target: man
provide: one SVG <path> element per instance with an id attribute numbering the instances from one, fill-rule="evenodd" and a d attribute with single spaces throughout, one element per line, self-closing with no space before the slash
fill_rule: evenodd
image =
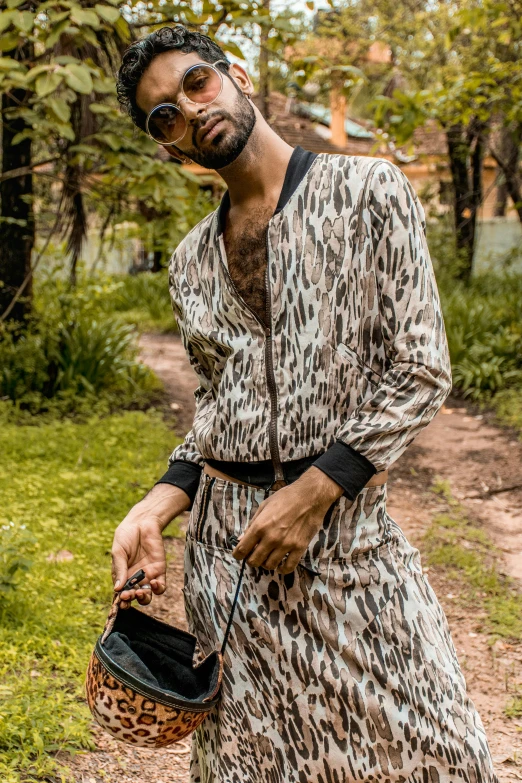
<path id="1" fill-rule="evenodd" d="M 171 456 L 167 473 L 116 529 L 113 548 L 115 588 L 120 589 L 128 575 L 143 567 L 149 586 L 123 593 L 123 608 L 136 598 L 143 605 L 165 590 L 165 558 L 161 532 L 175 516 L 190 508 L 185 559 L 185 604 L 190 628 L 205 655 L 222 644 L 242 561 L 247 560 L 225 658 L 221 704 L 193 735 L 191 783 L 320 783 L 348 781 L 496 781 L 482 723 L 468 697 L 445 617 L 420 567 L 419 556 L 386 510 L 386 471 L 436 413 L 451 389 L 451 370 L 440 303 L 424 233 L 424 212 L 407 179 L 397 167 L 384 160 L 341 155 L 313 154 L 281 140 L 251 103 L 252 81 L 242 66 L 228 63 L 222 51 L 208 38 L 180 27 L 161 29 L 129 47 L 119 72 L 118 96 L 134 121 L 174 157 L 217 169 L 229 188 L 218 209 L 201 221 L 175 250 L 169 268 L 170 292 L 183 343 L 199 380 L 194 426 Z"/>

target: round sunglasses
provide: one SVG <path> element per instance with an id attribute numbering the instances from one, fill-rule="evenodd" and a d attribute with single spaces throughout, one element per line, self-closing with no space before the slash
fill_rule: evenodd
<path id="1" fill-rule="evenodd" d="M 181 90 L 182 96 L 179 100 L 180 105 L 184 101 L 188 101 L 202 105 L 208 105 L 218 98 L 223 88 L 223 74 L 214 66 L 220 63 L 227 63 L 227 60 L 218 60 L 214 64 L 204 63 L 198 63 L 188 68 L 183 75 L 181 83 Z M 147 133 L 152 140 L 164 146 L 174 145 L 183 138 L 187 130 L 187 121 L 179 105 L 168 103 L 161 103 L 154 107 L 147 117 L 145 127 Z"/>

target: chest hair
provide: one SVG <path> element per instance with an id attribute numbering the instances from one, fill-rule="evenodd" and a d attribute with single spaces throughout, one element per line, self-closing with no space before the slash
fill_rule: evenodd
<path id="1" fill-rule="evenodd" d="M 273 208 L 256 210 L 249 212 L 248 217 L 235 221 L 233 226 L 228 220 L 224 234 L 224 238 L 229 272 L 239 294 L 256 314 L 266 326 L 266 277 L 267 257 L 266 248 L 268 222 L 273 213 Z"/>

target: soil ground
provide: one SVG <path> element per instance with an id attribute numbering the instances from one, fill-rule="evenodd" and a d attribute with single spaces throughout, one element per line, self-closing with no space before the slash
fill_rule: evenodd
<path id="1" fill-rule="evenodd" d="M 436 416 L 391 468 L 388 486 L 388 510 L 412 542 L 422 548 L 422 538 L 435 515 L 446 508 L 445 502 L 428 489 L 436 477 L 449 480 L 453 494 L 464 506 L 470 519 L 484 528 L 502 552 L 504 571 L 522 582 L 522 443 L 513 430 L 498 425 L 493 414 L 479 413 L 475 406 L 450 395 Z M 446 613 L 470 694 L 484 722 L 500 782 L 522 780 L 522 720 L 506 718 L 504 711 L 507 701 L 522 678 L 522 645 L 492 640 L 483 629 L 483 615 L 471 612 L 459 599 L 458 589 L 442 571 L 426 567 L 428 577 Z M 79 783 L 188 783 L 189 742 L 158 751 L 136 750 L 111 739 L 93 726 L 97 751 L 79 754 L 69 762 Z M 194 407 L 193 391 L 197 383 L 176 335 L 144 335 L 141 340 L 142 358 L 163 380 L 169 396 L 169 409 L 176 417 L 175 430 L 182 435 L 190 428 Z M 167 621 L 184 627 L 185 621 L 181 588 L 183 577 L 183 539 L 171 538 L 166 541 L 169 560 L 167 593 L 154 600 L 148 611 Z"/>

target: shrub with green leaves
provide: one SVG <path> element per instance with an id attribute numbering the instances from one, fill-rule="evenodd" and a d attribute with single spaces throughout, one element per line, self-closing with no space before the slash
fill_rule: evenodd
<path id="1" fill-rule="evenodd" d="M 157 273 L 145 272 L 135 275 L 128 275 L 117 278 L 111 278 L 113 284 L 118 285 L 113 294 L 104 301 L 104 306 L 107 310 L 118 314 L 127 323 L 135 324 L 140 331 L 177 332 L 177 327 L 170 300 L 169 293 L 167 271 Z"/>
<path id="2" fill-rule="evenodd" d="M 467 398 L 474 400 L 489 400 L 501 390 L 522 389 L 522 274 L 506 271 L 502 273 L 490 272 L 474 276 L 469 284 L 443 280 L 441 287 L 441 296 L 452 365 L 453 385 Z"/>
<path id="3" fill-rule="evenodd" d="M 0 396 L 20 409 L 35 413 L 52 410 L 68 413 L 95 408 L 99 411 L 132 406 L 142 407 L 149 404 L 161 387 L 150 370 L 138 361 L 136 339 L 138 330 L 107 311 L 106 300 L 117 293 L 119 286 L 116 282 L 83 281 L 81 286 L 72 290 L 56 274 L 40 284 L 34 316 L 26 324 L 4 325 L 0 332 Z"/>

